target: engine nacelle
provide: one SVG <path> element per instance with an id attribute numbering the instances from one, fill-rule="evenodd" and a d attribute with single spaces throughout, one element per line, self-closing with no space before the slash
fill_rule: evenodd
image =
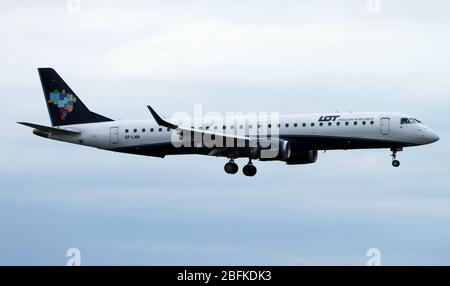
<path id="1" fill-rule="evenodd" d="M 270 141 L 266 141 L 260 144 L 268 147 L 262 147 L 260 146 L 250 149 L 252 159 L 258 159 L 262 161 L 271 161 L 275 160 L 288 161 L 291 156 L 291 149 L 290 144 L 288 141 L 280 139 L 273 139 Z"/>
<path id="2" fill-rule="evenodd" d="M 280 138 L 279 143 L 279 154 L 278 156 L 281 161 L 288 161 L 291 157 L 291 147 L 289 142 L 285 140 L 281 140 Z"/>
<path id="3" fill-rule="evenodd" d="M 277 160 L 285 162 L 290 165 L 303 164 L 308 164 L 313 163 L 317 161 L 318 154 L 317 150 L 305 150 L 296 144 L 294 142 L 293 144 L 286 140 L 281 139 L 277 139 L 271 142 L 270 146 L 265 148 L 263 147 L 259 147 L 251 148 L 251 158 L 256 159 L 263 161 L 270 161 Z M 266 141 L 264 145 L 269 145 Z M 278 145 L 273 145 L 276 143 Z"/>
<path id="4" fill-rule="evenodd" d="M 303 151 L 298 148 L 293 148 L 291 152 L 290 158 L 285 162 L 290 165 L 305 164 L 309 164 L 314 163 L 317 161 L 318 155 L 318 151 L 316 150 Z"/>

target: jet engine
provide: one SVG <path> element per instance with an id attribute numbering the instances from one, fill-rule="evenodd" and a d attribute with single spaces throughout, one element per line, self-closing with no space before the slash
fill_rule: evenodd
<path id="1" fill-rule="evenodd" d="M 298 144 L 292 143 L 286 140 L 281 139 L 277 139 L 270 142 L 270 146 L 264 147 L 259 146 L 250 149 L 252 159 L 258 159 L 261 161 L 270 161 L 277 160 L 285 162 L 290 165 L 303 164 L 308 164 L 316 162 L 318 155 L 317 150 L 305 150 Z M 268 142 L 263 142 L 267 144 L 260 144 L 263 145 L 269 145 Z"/>

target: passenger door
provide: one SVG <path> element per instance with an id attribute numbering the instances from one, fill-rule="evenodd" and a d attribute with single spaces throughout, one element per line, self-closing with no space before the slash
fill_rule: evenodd
<path id="1" fill-rule="evenodd" d="M 119 142 L 119 128 L 117 127 L 111 127 L 110 130 L 110 140 L 111 144 L 118 144 Z"/>
<path id="2" fill-rule="evenodd" d="M 380 123 L 380 131 L 382 135 L 389 135 L 390 131 L 390 118 L 381 118 Z"/>

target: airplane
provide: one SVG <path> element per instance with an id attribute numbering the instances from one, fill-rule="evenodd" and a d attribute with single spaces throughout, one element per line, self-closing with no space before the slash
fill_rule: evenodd
<path id="1" fill-rule="evenodd" d="M 238 158 L 249 158 L 248 163 L 242 168 L 245 176 L 254 176 L 257 172 L 252 160 L 269 161 L 282 161 L 289 165 L 311 164 L 317 161 L 318 151 L 387 148 L 392 152 L 392 166 L 399 167 L 400 163 L 396 154 L 404 148 L 434 143 L 439 140 L 439 136 L 419 120 L 407 115 L 395 112 L 359 112 L 314 114 L 281 115 L 272 122 L 255 121 L 253 117 L 236 117 L 230 122 L 217 124 L 200 122 L 200 126 L 191 123 L 177 124 L 162 118 L 151 106 L 147 106 L 153 118 L 146 120 L 114 120 L 89 110 L 53 68 L 37 68 L 40 78 L 52 126 L 23 122 L 17 123 L 33 128 L 34 134 L 45 138 L 118 152 L 164 158 L 168 155 L 180 155 L 193 154 L 223 157 L 228 160 L 223 169 L 229 174 L 236 174 L 239 168 L 234 160 Z M 224 142 L 233 144 L 208 144 L 207 138 L 217 143 Z M 268 136 L 260 131 L 264 128 L 271 131 Z M 174 144 L 174 138 L 182 142 L 191 144 Z"/>

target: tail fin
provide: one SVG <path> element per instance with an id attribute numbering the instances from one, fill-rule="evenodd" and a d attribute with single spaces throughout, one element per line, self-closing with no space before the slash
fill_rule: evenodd
<path id="1" fill-rule="evenodd" d="M 60 126 L 64 125 L 88 123 L 99 122 L 113 121 L 113 120 L 98 114 L 90 111 L 57 73 L 53 68 L 38 68 L 40 78 L 52 126 Z"/>

